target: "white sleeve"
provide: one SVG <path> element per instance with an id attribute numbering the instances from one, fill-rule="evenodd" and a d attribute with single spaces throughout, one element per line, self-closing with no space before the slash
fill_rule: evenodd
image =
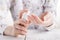
<path id="1" fill-rule="evenodd" d="M 55 24 L 57 24 L 55 23 L 56 13 L 57 10 L 56 9 L 57 8 L 57 2 L 58 2 L 58 0 L 45 0 L 45 4 L 44 4 L 44 12 L 51 12 L 52 16 L 53 19 L 52 20 L 53 20 L 53 25 L 52 26 L 47 28 L 49 30 L 53 29 L 56 25 Z M 53 26 L 53 27 L 52 27 Z"/>
<path id="2" fill-rule="evenodd" d="M 54 13 L 52 12 L 54 12 L 55 14 L 57 5 L 58 0 L 45 0 L 45 2 L 43 6 L 44 6 L 44 13 L 46 11 Z"/>
<path id="3" fill-rule="evenodd" d="M 0 10 L 0 33 L 3 34 L 4 30 L 9 26 L 13 26 L 13 20 L 11 16 L 10 11 L 5 12 L 3 11 L 1 12 Z"/>
<path id="4" fill-rule="evenodd" d="M 0 3 L 0 34 L 3 34 L 4 30 L 9 26 L 13 26 L 14 23 L 12 18 L 11 13 L 9 9 L 6 4 L 1 5 Z"/>
<path id="5" fill-rule="evenodd" d="M 14 19 L 15 21 L 18 17 L 18 15 L 23 8 L 23 3 L 22 2 L 24 1 L 20 0 L 14 0 L 13 2 L 12 0 L 12 4 L 11 11 Z"/>
<path id="6" fill-rule="evenodd" d="M 56 28 L 56 24 L 54 24 L 56 23 L 52 24 L 48 27 L 47 27 L 43 25 L 34 25 L 36 26 L 38 31 L 43 32 L 55 29 Z"/>

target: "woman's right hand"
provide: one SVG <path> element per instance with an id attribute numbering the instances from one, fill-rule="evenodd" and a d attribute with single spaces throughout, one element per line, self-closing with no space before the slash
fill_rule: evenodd
<path id="1" fill-rule="evenodd" d="M 19 15 L 19 19 L 16 21 L 15 22 L 15 35 L 25 35 L 27 32 L 27 28 L 29 25 L 29 20 L 26 20 L 22 19 L 22 17 L 25 11 L 26 12 L 28 11 L 26 10 L 22 10 Z"/>
<path id="2" fill-rule="evenodd" d="M 15 35 L 25 35 L 27 33 L 27 29 L 29 25 L 29 22 L 27 20 L 25 21 L 22 19 L 17 20 L 15 23 L 15 27 L 14 25 L 15 29 Z"/>
<path id="3" fill-rule="evenodd" d="M 22 17 L 24 12 L 27 12 L 27 10 L 22 10 L 19 14 L 19 19 L 14 22 L 14 26 L 11 26 L 11 25 L 7 27 L 3 34 L 5 35 L 12 36 L 25 35 L 27 33 L 27 29 L 29 25 L 29 21 L 27 20 L 23 20 Z"/>

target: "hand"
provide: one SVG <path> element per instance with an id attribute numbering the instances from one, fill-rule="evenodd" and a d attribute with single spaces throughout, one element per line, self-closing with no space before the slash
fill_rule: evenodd
<path id="1" fill-rule="evenodd" d="M 21 10 L 19 14 L 19 18 L 20 20 L 25 12 L 27 13 L 29 11 L 26 9 L 22 10 Z"/>
<path id="2" fill-rule="evenodd" d="M 51 12 L 45 12 L 48 13 L 44 16 L 44 20 L 43 25 L 47 26 L 48 27 L 53 24 L 53 19 L 54 21 L 53 16 Z"/>
<path id="3" fill-rule="evenodd" d="M 26 20 L 25 22 L 23 19 L 19 19 L 19 20 L 15 22 L 15 34 L 18 35 L 25 35 L 27 33 L 27 29 L 29 25 L 28 21 Z"/>
<path id="4" fill-rule="evenodd" d="M 27 29 L 29 25 L 29 22 L 27 20 L 25 21 L 22 19 L 20 19 L 16 21 L 14 26 L 8 26 L 3 33 L 4 35 L 8 36 L 12 36 L 25 35 L 27 33 Z"/>
<path id="5" fill-rule="evenodd" d="M 47 12 L 44 13 L 40 16 L 42 17 L 35 16 L 37 15 L 32 15 L 28 17 L 30 21 L 36 24 L 41 24 L 45 26 L 48 26 L 52 24 L 53 22 L 52 14 Z"/>
<path id="6" fill-rule="evenodd" d="M 16 21 L 15 22 L 15 35 L 25 35 L 27 32 L 27 28 L 29 25 L 29 21 L 27 20 L 23 20 L 22 17 L 25 11 L 26 12 L 28 11 L 26 10 L 22 10 L 19 15 L 19 19 Z"/>
<path id="7" fill-rule="evenodd" d="M 22 17 L 24 12 L 27 12 L 27 10 L 22 10 L 19 14 L 19 19 L 15 21 L 14 26 L 11 26 L 11 25 L 6 28 L 3 34 L 5 35 L 12 36 L 25 35 L 27 31 L 27 28 L 29 24 L 29 21 L 27 20 L 23 20 Z"/>
<path id="8" fill-rule="evenodd" d="M 37 24 L 41 24 L 43 22 L 38 16 L 34 15 L 30 15 L 29 17 L 28 15 L 28 19 L 30 20 L 30 22 Z"/>

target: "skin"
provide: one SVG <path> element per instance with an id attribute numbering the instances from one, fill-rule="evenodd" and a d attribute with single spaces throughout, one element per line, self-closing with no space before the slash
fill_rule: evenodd
<path id="1" fill-rule="evenodd" d="M 15 23 L 13 27 L 11 26 L 10 26 L 7 28 L 6 29 L 4 32 L 5 35 L 9 35 L 13 36 L 24 35 L 27 33 L 27 29 L 30 23 L 34 23 L 38 25 L 39 24 L 43 24 L 44 26 L 48 26 L 52 24 L 53 22 L 52 23 L 53 18 L 52 20 L 52 15 L 48 12 L 43 12 L 45 13 L 40 16 L 42 17 L 39 17 L 33 14 L 29 16 L 28 15 L 28 20 L 23 20 L 22 17 L 25 11 L 26 12 L 28 11 L 26 10 L 22 10 L 19 14 L 19 19 L 15 21 Z M 14 30 L 13 31 L 13 29 L 14 29 Z M 12 31 L 12 32 L 11 33 L 11 31 Z"/>
<path id="2" fill-rule="evenodd" d="M 8 26 L 4 32 L 5 35 L 9 35 L 13 36 L 24 35 L 27 33 L 27 29 L 29 25 L 29 21 L 27 20 L 23 20 L 22 17 L 24 12 L 27 12 L 27 10 L 22 10 L 19 14 L 19 19 L 14 22 L 14 26 Z"/>
<path id="3" fill-rule="evenodd" d="M 43 24 L 41 25 L 47 26 L 51 25 L 53 22 L 53 18 L 51 13 L 47 12 L 44 13 L 39 17 L 33 14 L 29 16 L 28 17 L 30 21 L 38 25 L 39 24 Z"/>

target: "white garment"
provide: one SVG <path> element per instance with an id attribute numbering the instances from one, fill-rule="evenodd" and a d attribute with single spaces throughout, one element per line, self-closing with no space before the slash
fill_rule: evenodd
<path id="1" fill-rule="evenodd" d="M 10 25 L 13 25 L 13 21 L 11 13 L 9 7 L 10 9 L 10 0 L 0 0 L 0 33 L 4 34 L 3 33 L 3 32 L 5 29 L 6 28 Z"/>
<path id="2" fill-rule="evenodd" d="M 5 28 L 7 28 L 7 26 L 9 26 L 9 25 L 13 25 L 13 19 L 15 20 L 17 20 L 19 12 L 24 8 L 26 8 L 29 10 L 33 13 L 37 15 L 37 14 L 40 15 L 42 13 L 46 11 L 49 11 L 49 12 L 55 13 L 56 12 L 55 9 L 56 9 L 56 0 L 15 0 L 14 2 L 13 0 L 0 0 L 0 11 L 2 12 L 0 13 L 0 18 L 2 18 L 2 19 L 0 19 L 1 20 L 0 22 L 2 21 L 2 23 L 0 23 L 2 26 L 3 24 L 6 25 L 6 26 L 0 27 L 0 33 L 3 33 L 3 31 L 5 30 Z M 10 10 L 10 8 L 12 9 Z M 12 19 L 12 17 L 14 18 Z M 4 20 L 2 20 L 3 18 Z M 10 11 L 12 11 L 10 12 Z M 4 23 L 2 24 L 2 23 Z M 54 10 L 53 10 L 54 9 Z M 12 14 L 12 15 L 11 14 Z M 33 25 L 32 25 L 33 26 Z M 4 29 L 4 30 L 3 29 Z M 3 31 L 2 31 L 3 30 Z"/>

